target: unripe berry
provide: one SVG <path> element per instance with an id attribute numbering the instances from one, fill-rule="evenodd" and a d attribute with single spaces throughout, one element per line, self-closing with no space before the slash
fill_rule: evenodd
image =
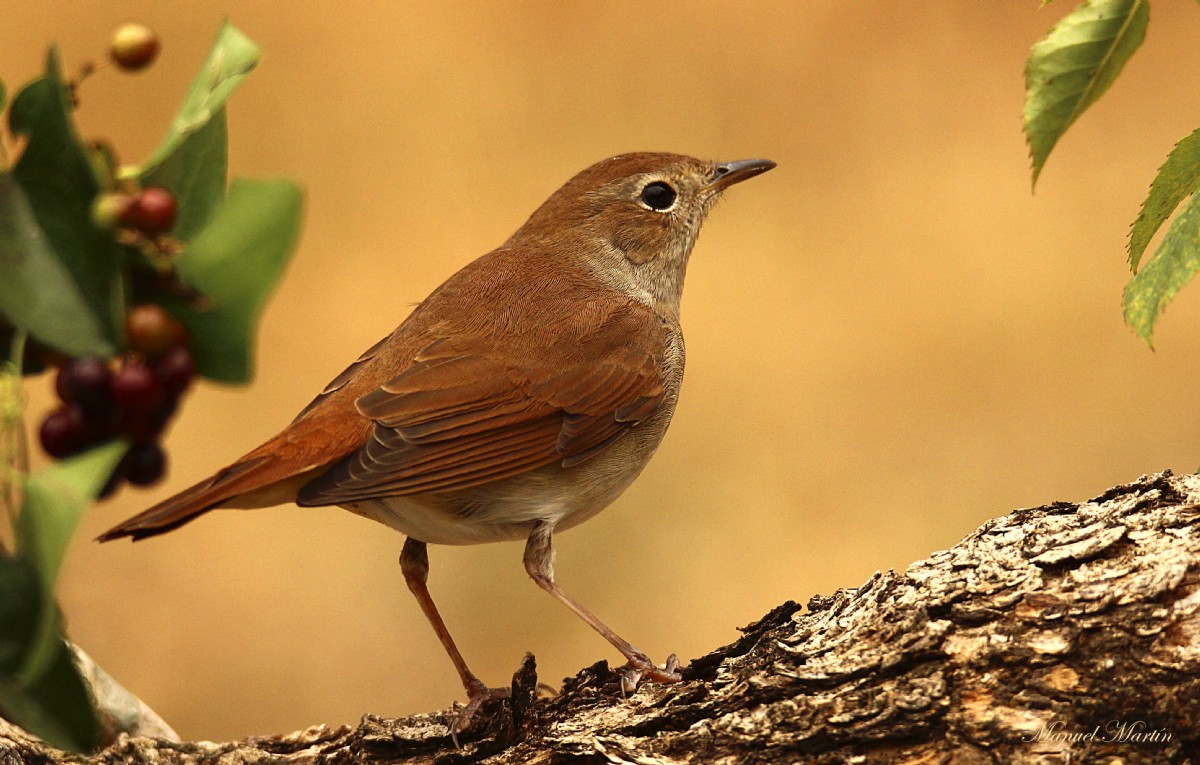
<path id="1" fill-rule="evenodd" d="M 186 342 L 187 332 L 180 323 L 158 304 L 146 303 L 132 307 L 126 318 L 126 332 L 129 345 L 131 349 L 152 359 L 160 358 L 172 348 Z"/>
<path id="2" fill-rule="evenodd" d="M 93 202 L 91 210 L 91 217 L 94 224 L 98 227 L 105 230 L 111 230 L 120 225 L 128 224 L 130 212 L 133 205 L 133 198 L 125 194 L 112 192 L 98 194 Z"/>
<path id="3" fill-rule="evenodd" d="M 156 33 L 145 25 L 134 23 L 128 23 L 121 26 L 114 32 L 110 50 L 110 58 L 122 69 L 128 71 L 138 71 L 150 65 L 158 55 L 160 47 L 160 41 Z"/>

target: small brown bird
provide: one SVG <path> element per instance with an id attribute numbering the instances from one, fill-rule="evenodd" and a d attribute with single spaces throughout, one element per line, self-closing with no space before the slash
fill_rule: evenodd
<path id="1" fill-rule="evenodd" d="M 635 153 L 608 158 L 584 170 L 555 192 L 505 244 L 464 267 L 428 296 L 399 327 L 342 372 L 282 432 L 221 471 L 104 533 L 99 540 L 148 537 L 174 529 L 217 507 L 257 508 L 293 502 L 302 506 L 338 505 L 406 534 L 400 562 L 404 577 L 457 669 L 469 700 L 451 731 L 461 732 L 482 703 L 509 695 L 508 688 L 487 688 L 467 667 L 427 591 L 427 544 L 470 544 L 527 538 L 523 564 L 534 581 L 591 625 L 628 659 L 621 675 L 622 690 L 630 693 L 640 681 L 679 682 L 674 655 L 660 668 L 561 589 L 552 576 L 552 534 L 586 521 L 616 499 L 638 476 L 662 440 L 674 410 L 684 370 L 684 344 L 678 316 L 686 266 L 703 221 L 725 188 L 776 167 L 763 159 L 716 163 L 666 153 Z"/>

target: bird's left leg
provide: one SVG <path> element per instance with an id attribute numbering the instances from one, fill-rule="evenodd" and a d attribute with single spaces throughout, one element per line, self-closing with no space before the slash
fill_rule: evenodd
<path id="1" fill-rule="evenodd" d="M 658 667 L 643 653 L 613 631 L 581 604 L 564 591 L 554 580 L 553 567 L 552 524 L 541 522 L 536 524 L 528 539 L 524 555 L 524 564 L 528 573 L 537 584 L 567 606 L 609 642 L 628 660 L 621 672 L 621 687 L 624 694 L 632 693 L 643 679 L 666 683 L 677 683 L 682 679 L 677 670 L 678 661 L 674 653 L 668 658 L 665 667 Z"/>

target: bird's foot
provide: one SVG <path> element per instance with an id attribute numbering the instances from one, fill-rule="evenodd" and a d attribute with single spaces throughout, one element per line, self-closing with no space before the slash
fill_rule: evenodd
<path id="1" fill-rule="evenodd" d="M 481 681 L 474 679 L 466 688 L 468 699 L 467 703 L 459 712 L 449 727 L 450 734 L 456 748 L 461 748 L 458 739 L 458 734 L 466 730 L 469 726 L 474 716 L 481 708 L 494 701 L 511 698 L 511 687 L 499 687 L 491 688 L 484 685 Z"/>
<path id="2" fill-rule="evenodd" d="M 619 669 L 621 690 L 624 696 L 634 693 L 641 682 L 645 680 L 661 683 L 671 684 L 681 682 L 682 678 L 681 674 L 677 671 L 679 664 L 676 654 L 671 654 L 663 667 L 656 666 L 645 654 L 637 652 L 628 657 L 628 661 L 623 667 Z"/>

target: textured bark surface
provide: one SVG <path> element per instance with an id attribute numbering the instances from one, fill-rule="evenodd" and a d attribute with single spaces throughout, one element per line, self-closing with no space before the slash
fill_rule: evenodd
<path id="1" fill-rule="evenodd" d="M 745 629 L 743 638 L 691 663 L 678 686 L 647 686 L 625 701 L 604 662 L 580 672 L 553 699 L 538 698 L 532 658 L 514 676 L 514 699 L 481 713 L 455 750 L 446 732 L 453 711 L 395 720 L 367 716 L 356 728 L 315 728 L 285 735 L 226 743 L 177 743 L 122 735 L 114 745 L 88 759 L 48 749 L 0 720 L 0 765 L 16 762 L 187 763 L 650 763 L 1199 763 L 1200 743 L 1200 477 L 1165 474 L 1144 477 L 1083 504 L 1056 503 L 991 520 L 954 547 L 911 565 L 904 573 L 878 573 L 862 586 L 811 599 L 806 608 L 787 602 Z"/>

